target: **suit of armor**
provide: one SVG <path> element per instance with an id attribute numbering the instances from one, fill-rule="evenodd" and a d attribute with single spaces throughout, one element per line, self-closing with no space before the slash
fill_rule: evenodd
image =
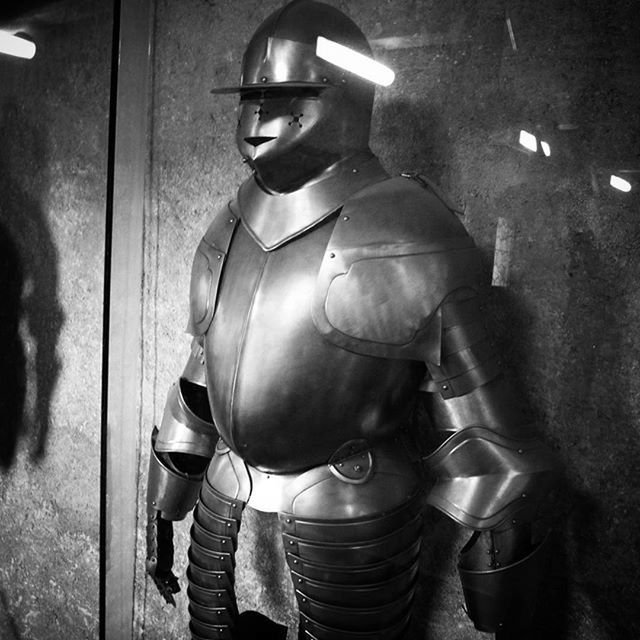
<path id="1" fill-rule="evenodd" d="M 240 86 L 216 91 L 238 91 L 242 102 L 236 142 L 253 171 L 232 202 L 215 215 L 194 256 L 190 295 L 193 348 L 183 375 L 170 392 L 160 429 L 153 432 L 149 481 L 148 570 L 168 602 L 179 588 L 172 571 L 171 521 L 181 519 L 195 506 L 187 576 L 192 638 L 243 638 L 243 616 L 238 614 L 233 588 L 237 535 L 245 505 L 279 514 L 283 543 L 300 611 L 300 637 L 327 640 L 401 638 L 405 634 L 412 607 L 421 539 L 421 511 L 424 499 L 475 533 L 461 553 L 459 567 L 468 612 L 478 630 L 517 636 L 529 623 L 547 545 L 531 534 L 537 511 L 557 476 L 557 463 L 522 417 L 482 325 L 477 292 L 478 255 L 474 243 L 447 204 L 422 179 L 390 178 L 367 147 L 373 91 L 371 83 L 318 57 L 313 47 L 319 34 L 371 56 L 363 34 L 344 14 L 321 3 L 296 0 L 268 18 L 254 35 L 245 54 Z M 433 481 L 425 488 L 406 438 L 411 411 L 422 401 L 442 444 L 425 459 Z"/>

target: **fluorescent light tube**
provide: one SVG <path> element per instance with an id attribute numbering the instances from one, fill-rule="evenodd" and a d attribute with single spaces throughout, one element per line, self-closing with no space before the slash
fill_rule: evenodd
<path id="1" fill-rule="evenodd" d="M 18 57 L 29 59 L 34 58 L 36 47 L 34 43 L 21 37 L 2 31 L 0 31 L 0 53 L 3 53 Z"/>
<path id="2" fill-rule="evenodd" d="M 388 86 L 395 80 L 395 74 L 391 69 L 367 56 L 336 42 L 321 36 L 317 38 L 316 55 L 321 58 L 339 67 L 382 86 Z"/>

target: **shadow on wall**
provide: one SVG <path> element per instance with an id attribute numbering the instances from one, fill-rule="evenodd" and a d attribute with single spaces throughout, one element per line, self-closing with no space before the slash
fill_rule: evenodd
<path id="1" fill-rule="evenodd" d="M 26 114 L 15 102 L 7 101 L 0 108 L 0 268 L 0 342 L 3 351 L 0 366 L 0 470 L 7 470 L 14 463 L 20 439 L 24 439 L 31 459 L 36 462 L 44 456 L 50 420 L 50 403 L 60 369 L 56 348 L 63 321 L 63 314 L 57 298 L 58 277 L 57 268 L 57 251 L 40 204 L 45 187 L 43 177 L 46 159 L 45 136 L 43 131 L 29 122 Z"/>

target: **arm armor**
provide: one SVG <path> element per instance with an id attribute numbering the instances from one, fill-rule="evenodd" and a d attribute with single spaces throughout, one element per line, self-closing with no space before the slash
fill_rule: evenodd
<path id="1" fill-rule="evenodd" d="M 518 634 L 529 627 L 535 607 L 536 595 L 548 556 L 548 535 L 541 541 L 532 540 L 533 526 L 539 518 L 539 511 L 558 478 L 559 466 L 553 454 L 526 423 L 479 322 L 479 311 L 475 297 L 451 296 L 441 307 L 442 329 L 441 363 L 427 363 L 428 374 L 422 388 L 428 392 L 427 406 L 436 428 L 449 437 L 426 461 L 435 482 L 426 500 L 461 524 L 476 531 L 461 552 L 458 566 L 468 613 L 474 624 L 480 631 Z"/>
<path id="2" fill-rule="evenodd" d="M 153 429 L 147 491 L 147 557 L 146 568 L 166 602 L 175 606 L 174 594 L 181 590 L 178 581 L 172 570 L 174 556 L 172 521 L 183 519 L 196 503 L 204 474 L 205 467 L 213 453 L 216 432 L 211 420 L 204 380 L 204 359 L 202 349 L 198 341 L 194 340 L 191 354 L 182 376 L 169 392 L 160 429 Z"/>
<path id="3" fill-rule="evenodd" d="M 194 340 L 190 358 L 180 379 L 169 391 L 160 428 L 153 432 L 147 497 L 150 510 L 155 508 L 165 520 L 182 520 L 195 504 L 205 468 L 214 452 L 217 433 L 211 419 L 205 387 L 200 384 L 203 379 L 204 360 L 201 346 Z"/>
<path id="4" fill-rule="evenodd" d="M 442 199 L 413 180 L 393 178 L 364 189 L 346 202 L 337 220 L 320 269 L 311 313 L 316 327 L 325 338 L 337 346 L 363 355 L 424 361 L 427 373 L 420 389 L 427 392 L 427 408 L 436 429 L 449 438 L 426 460 L 434 480 L 428 501 L 461 524 L 479 532 L 462 554 L 460 567 L 470 612 L 478 629 L 491 630 L 498 628 L 506 610 L 492 605 L 514 586 L 525 566 L 533 582 L 524 585 L 514 613 L 526 626 L 527 602 L 532 601 L 537 584 L 532 566 L 540 564 L 542 553 L 531 541 L 531 523 L 537 519 L 537 512 L 558 475 L 558 464 L 550 451 L 525 423 L 480 319 L 477 278 L 481 271 L 478 251 L 461 223 Z M 490 568 L 475 561 L 479 549 L 502 554 Z"/>

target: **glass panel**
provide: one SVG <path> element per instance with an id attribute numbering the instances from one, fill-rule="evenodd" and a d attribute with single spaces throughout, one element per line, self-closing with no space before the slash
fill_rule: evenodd
<path id="1" fill-rule="evenodd" d="M 394 2 L 349 0 L 333 3 L 352 17 L 371 41 L 375 58 L 396 72 L 394 84 L 377 88 L 370 145 L 391 175 L 410 170 L 426 175 L 443 189 L 482 252 L 487 314 L 512 375 L 522 386 L 541 433 L 566 463 L 571 486 L 569 519 L 558 524 L 561 531 L 537 619 L 536 636 L 581 639 L 637 636 L 639 629 L 633 619 L 640 588 L 634 572 L 640 561 L 637 529 L 638 389 L 638 224 L 640 183 L 639 128 L 640 46 L 637 3 L 585 1 Z M 283 3 L 275 0 L 205 2 L 158 3 L 155 58 L 152 208 L 147 218 L 146 313 L 145 370 L 144 423 L 159 422 L 167 388 L 181 371 L 188 352 L 188 338 L 180 333 L 187 322 L 189 273 L 193 253 L 213 214 L 234 198 L 238 185 L 250 175 L 235 147 L 237 94 L 210 96 L 209 89 L 237 84 L 243 51 L 256 26 Z M 456 555 L 469 533 L 429 511 L 416 621 L 411 637 L 481 638 L 463 614 L 459 583 L 454 574 Z M 290 589 L 273 518 L 253 514 L 244 530 L 237 590 L 241 607 L 260 608 L 291 625 Z M 139 580 L 139 619 L 148 638 L 181 637 L 189 625 L 183 593 L 176 614 L 166 615 L 156 592 L 144 591 Z M 184 586 L 189 519 L 178 525 L 176 568 Z"/>
<path id="2" fill-rule="evenodd" d="M 0 631 L 1 638 L 93 638 L 98 637 L 101 356 L 108 115 L 109 102 L 112 17 L 111 3 L 79 1 L 3 3 L 0 13 L 0 31 L 24 33 L 37 47 L 33 59 L 21 59 L 0 53 L 0 337 L 2 348 L 0 363 Z"/>

